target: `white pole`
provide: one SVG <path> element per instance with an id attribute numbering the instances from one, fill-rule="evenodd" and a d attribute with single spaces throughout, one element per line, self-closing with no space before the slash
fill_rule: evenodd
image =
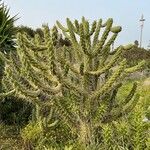
<path id="1" fill-rule="evenodd" d="M 145 20 L 143 15 L 142 15 L 140 20 L 141 24 L 140 39 L 140 49 L 142 46 L 142 42 L 143 32 L 144 22 Z"/>

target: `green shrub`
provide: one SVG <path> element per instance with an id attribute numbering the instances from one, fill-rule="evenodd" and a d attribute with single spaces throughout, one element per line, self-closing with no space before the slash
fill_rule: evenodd
<path id="1" fill-rule="evenodd" d="M 33 106 L 31 104 L 27 103 L 22 100 L 18 99 L 15 99 L 15 97 L 11 97 L 9 98 L 5 98 L 5 100 L 1 101 L 0 104 L 0 120 L 4 123 L 8 125 L 16 125 L 21 127 L 22 126 L 28 123 L 29 120 L 31 119 L 32 111 Z"/>

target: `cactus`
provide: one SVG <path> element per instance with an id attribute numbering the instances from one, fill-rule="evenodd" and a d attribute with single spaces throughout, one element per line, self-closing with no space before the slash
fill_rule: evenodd
<path id="1" fill-rule="evenodd" d="M 8 88 L 8 93 L 0 94 L 3 96 L 13 93 L 17 96 L 30 101 L 41 109 L 47 106 L 55 108 L 61 118 L 69 127 L 72 133 L 76 134 L 80 142 L 89 145 L 95 141 L 95 130 L 103 125 L 101 124 L 107 124 L 117 120 L 121 117 L 130 113 L 138 101 L 139 95 L 135 94 L 137 86 L 135 82 L 128 96 L 124 98 L 121 102 L 118 102 L 116 96 L 119 88 L 122 86 L 124 78 L 129 74 L 141 68 L 145 64 L 142 62 L 136 66 L 129 68 L 127 66 L 127 61 L 122 57 L 122 53 L 127 50 L 132 48 L 132 45 L 120 46 L 111 52 L 110 47 L 117 37 L 118 33 L 121 31 L 121 27 L 113 27 L 113 21 L 110 17 L 104 24 L 101 19 L 95 22 L 90 26 L 89 22 L 83 17 L 80 24 L 76 19 L 74 23 L 69 19 L 67 17 L 67 27 L 64 27 L 61 23 L 57 21 L 57 26 L 50 30 L 48 26 L 44 26 L 43 30 L 44 36 L 44 40 L 39 37 L 38 35 L 32 38 L 25 34 L 18 33 L 17 38 L 17 53 L 11 52 L 8 60 L 1 52 L 0 56 L 5 62 L 5 79 L 2 83 Z M 71 44 L 69 47 L 65 46 L 61 47 L 58 46 L 58 35 L 61 31 L 64 37 L 70 40 Z M 100 37 L 101 30 L 103 30 L 102 36 Z"/>

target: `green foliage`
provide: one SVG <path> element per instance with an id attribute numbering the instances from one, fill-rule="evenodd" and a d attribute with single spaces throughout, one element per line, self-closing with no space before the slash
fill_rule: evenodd
<path id="1" fill-rule="evenodd" d="M 38 28 L 35 30 L 30 27 L 21 25 L 21 26 L 16 27 L 17 32 L 29 34 L 28 35 L 33 38 L 35 35 L 35 34 L 39 34 L 41 36 L 39 37 L 44 37 L 44 35 L 41 28 Z"/>
<path id="2" fill-rule="evenodd" d="M 24 34 L 22 33 L 26 34 L 32 38 L 33 38 L 38 35 L 39 35 L 42 40 L 43 40 L 44 36 L 44 34 L 41 28 L 34 29 L 30 27 L 21 25 L 21 26 L 16 27 L 17 33 L 19 33 L 17 32 Z M 61 34 L 57 37 L 58 39 L 59 47 L 61 47 L 65 45 L 66 46 L 70 46 L 71 45 L 70 41 L 66 38 L 63 38 Z M 45 26 L 44 24 L 43 26 Z"/>
<path id="3" fill-rule="evenodd" d="M 21 133 L 22 138 L 26 141 L 32 141 L 32 143 L 36 143 L 34 142 L 40 138 L 40 134 L 42 134 L 42 129 L 39 123 L 32 123 L 32 122 L 28 124 Z"/>
<path id="4" fill-rule="evenodd" d="M 117 144 L 118 144 L 129 149 L 149 149 L 149 146 L 147 145 L 150 135 L 148 131 L 150 126 L 149 122 L 146 118 L 146 114 L 148 110 L 150 105 L 149 98 L 150 98 L 149 87 L 145 85 L 145 81 L 146 82 L 150 81 L 147 79 L 143 82 L 143 80 L 140 85 L 141 86 L 138 90 L 137 92 L 140 93 L 140 99 L 136 106 L 130 114 L 131 115 L 127 116 L 118 122 L 115 123 L 116 128 L 115 133 L 116 133 L 114 138 L 113 138 L 114 140 L 116 136 L 117 138 Z M 127 89 L 129 91 L 131 87 L 131 83 L 134 81 L 129 81 L 125 84 L 124 88 L 122 88 L 120 92 L 120 96 L 125 96 L 122 94 L 126 94 Z"/>
<path id="5" fill-rule="evenodd" d="M 127 61 L 122 56 L 123 52 L 132 48 L 132 45 L 120 46 L 111 52 L 110 48 L 112 44 L 121 30 L 121 26 L 113 27 L 113 21 L 110 17 L 104 24 L 101 19 L 93 22 L 91 27 L 89 23 L 83 16 L 81 23 L 79 23 L 76 19 L 74 23 L 67 18 L 67 27 L 63 27 L 57 20 L 57 25 L 66 38 L 71 42 L 70 47 L 64 46 L 60 48 L 58 39 L 59 31 L 55 25 L 52 29 L 45 25 L 43 29 L 44 38 L 41 38 L 37 33 L 33 38 L 26 34 L 19 33 L 17 36 L 17 50 L 15 55 L 11 52 L 8 60 L 1 52 L 0 55 L 1 59 L 3 59 L 6 65 L 5 68 L 5 80 L 2 80 L 8 92 L 1 94 L 6 96 L 13 92 L 18 97 L 29 101 L 36 106 L 37 109 L 36 114 L 38 123 L 29 124 L 25 129 L 24 136 L 31 140 L 39 136 L 41 132 L 45 133 L 46 129 L 43 125 L 43 122 L 47 128 L 49 123 L 44 121 L 49 115 L 49 109 L 53 108 L 55 113 L 54 113 L 52 121 L 58 120 L 62 122 L 62 129 L 64 125 L 69 132 L 70 143 L 68 145 L 73 144 L 74 141 L 84 149 L 94 149 L 94 144 L 98 148 L 100 144 L 106 145 L 113 148 L 112 144 L 114 135 L 113 136 L 112 123 L 120 121 L 122 117 L 128 116 L 133 110 L 138 102 L 139 95 L 135 93 L 137 89 L 137 83 L 133 83 L 132 87 L 126 96 L 119 100 L 118 100 L 117 96 L 119 89 L 123 84 L 123 81 L 127 75 L 142 68 L 145 64 L 144 60 L 135 66 L 127 67 Z M 54 124 L 54 135 L 49 132 L 53 139 L 59 139 L 58 129 L 57 124 Z M 100 38 L 100 30 L 102 30 L 102 35 Z M 138 134 L 135 139 L 139 137 Z"/>
<path id="6" fill-rule="evenodd" d="M 68 138 L 65 142 L 65 138 L 61 135 L 64 134 L 64 136 L 66 131 L 66 135 L 67 137 L 69 133 L 65 129 L 66 127 L 61 124 L 63 123 L 56 121 L 53 122 L 52 113 L 50 113 L 50 115 L 46 117 L 42 118 L 39 116 L 35 120 L 31 122 L 23 129 L 22 129 L 21 133 L 21 137 L 23 138 L 25 145 L 25 147 L 34 147 L 34 148 L 39 150 L 39 149 L 43 150 L 42 149 L 47 147 L 47 148 L 51 147 L 60 148 L 60 146 L 65 146 L 62 144 L 67 144 L 67 142 Z M 56 136 L 59 135 L 59 138 Z M 37 114 L 38 116 L 39 114 L 39 113 Z"/>
<path id="7" fill-rule="evenodd" d="M 5 100 L 1 101 L 0 104 L 0 118 L 2 122 L 8 125 L 16 125 L 21 127 L 22 126 L 26 124 L 29 120 L 30 117 L 31 119 L 31 112 L 32 114 L 31 109 L 34 106 L 31 106 L 31 104 L 25 102 L 20 99 L 17 100 L 13 97 L 9 97 L 11 98 L 5 98 Z"/>
<path id="8" fill-rule="evenodd" d="M 25 103 L 25 105 L 21 99 L 18 99 L 13 96 L 6 98 L 5 97 L 9 95 L 11 95 L 15 92 L 11 92 L 6 94 L 1 93 L 6 91 L 9 90 L 4 88 L 6 87 L 2 87 L 2 82 L 4 66 L 4 63 L 1 58 L 0 61 L 0 87 L 1 95 L 0 106 L 0 123 L 2 120 L 2 122 L 10 125 L 10 124 L 24 125 L 25 122 L 27 122 L 31 112 L 31 105 Z M 16 16 L 12 17 L 11 17 L 9 13 L 9 9 L 4 4 L 0 2 L 0 50 L 6 58 L 8 54 L 8 53 L 15 50 L 16 43 L 15 42 L 15 38 L 17 31 L 17 30 L 14 26 L 14 22 L 17 20 Z"/>
<path id="9" fill-rule="evenodd" d="M 26 33 L 33 38 L 34 37 L 36 33 L 35 33 L 34 29 L 31 28 L 26 26 L 20 26 L 16 27 L 17 31 L 17 32 L 23 33 Z"/>
<path id="10" fill-rule="evenodd" d="M 10 17 L 9 13 L 9 9 L 2 3 L 0 1 L 0 49 L 1 49 L 0 51 L 2 52 L 6 51 L 5 52 L 11 51 L 10 50 L 14 49 L 15 42 L 13 41 L 14 39 L 14 35 L 15 37 L 16 31 L 14 25 L 15 19 L 16 21 L 16 16 L 12 17 Z"/>
<path id="11" fill-rule="evenodd" d="M 10 51 L 10 50 L 14 50 L 14 48 L 15 44 L 14 39 L 16 32 L 14 25 L 15 19 L 16 21 L 16 16 L 12 17 L 11 18 L 9 14 L 9 10 L 0 0 L 0 51 L 4 53 L 6 53 Z M 3 72 L 3 68 L 4 70 L 3 65 L 4 65 L 2 60 L 0 58 L 0 69 L 1 67 L 0 76 L 0 91 L 2 87 L 1 85 L 1 83 Z"/>
<path id="12" fill-rule="evenodd" d="M 123 54 L 125 58 L 129 61 L 135 62 L 135 63 L 141 60 L 147 60 L 147 62 L 150 58 L 150 51 L 148 51 L 143 48 L 139 48 L 135 46 L 133 48 L 125 52 L 123 53 L 125 54 Z"/>
<path id="13" fill-rule="evenodd" d="M 147 61 L 146 62 L 145 72 L 146 70 L 149 77 L 150 74 L 149 71 L 150 73 L 150 51 L 147 50 L 143 48 L 140 48 L 136 46 L 133 47 L 133 48 L 129 50 L 124 52 L 123 55 L 123 57 L 127 59 L 129 67 L 130 66 L 132 66 L 143 60 Z"/>

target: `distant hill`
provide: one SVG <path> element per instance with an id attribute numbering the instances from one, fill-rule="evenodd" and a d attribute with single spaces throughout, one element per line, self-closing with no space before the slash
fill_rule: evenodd
<path id="1" fill-rule="evenodd" d="M 124 52 L 123 55 L 123 57 L 127 59 L 128 65 L 132 65 L 130 66 L 137 64 L 139 61 L 144 60 L 146 61 L 147 65 L 146 65 L 149 71 L 150 67 L 150 51 L 147 50 L 143 48 L 140 48 L 136 46 L 133 47 L 133 48 L 129 50 Z"/>
<path id="2" fill-rule="evenodd" d="M 146 60 L 150 61 L 150 51 L 146 50 L 143 48 L 139 48 L 135 46 L 135 47 L 125 52 L 124 53 L 123 55 L 127 60 L 132 61 Z"/>

